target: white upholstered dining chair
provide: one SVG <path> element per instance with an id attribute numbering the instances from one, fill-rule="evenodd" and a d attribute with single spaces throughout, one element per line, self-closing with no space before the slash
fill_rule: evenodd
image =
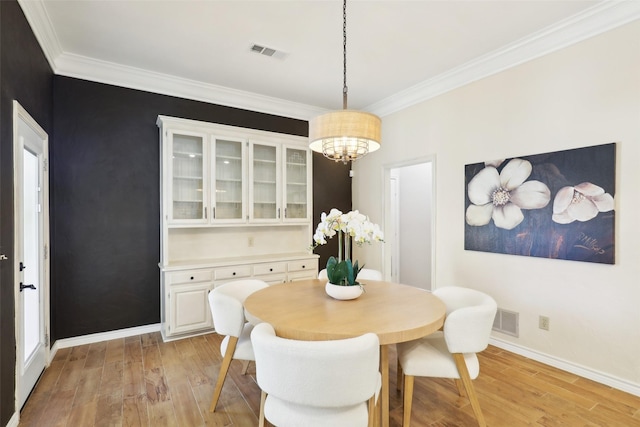
<path id="1" fill-rule="evenodd" d="M 358 274 L 357 279 L 374 280 L 380 281 L 384 279 L 381 272 L 377 270 L 372 269 L 362 268 Z"/>
<path id="2" fill-rule="evenodd" d="M 243 373 L 245 373 L 248 362 L 255 360 L 250 337 L 253 325 L 247 321 L 243 304 L 246 298 L 255 291 L 268 287 L 268 284 L 260 280 L 248 279 L 227 283 L 219 286 L 210 291 L 208 297 L 215 330 L 218 334 L 227 336 L 221 342 L 220 351 L 223 356 L 209 412 L 214 412 L 221 393 L 222 389 L 231 361 L 235 359 L 244 361 Z"/>
<path id="3" fill-rule="evenodd" d="M 265 419 L 279 427 L 342 427 L 373 426 L 376 398 L 381 386 L 381 379 L 379 371 L 379 340 L 376 334 L 367 333 L 358 337 L 329 341 L 299 341 L 277 337 L 272 326 L 266 322 L 254 327 L 251 337 L 255 353 L 257 383 L 262 391 L 259 426 L 264 426 Z"/>
<path id="4" fill-rule="evenodd" d="M 408 427 L 410 423 L 414 378 L 416 376 L 446 378 L 453 378 L 461 396 L 468 396 L 479 426 L 486 425 L 472 381 L 479 375 L 479 362 L 476 354 L 487 347 L 497 308 L 496 302 L 489 296 L 476 290 L 459 287 L 444 287 L 432 292 L 446 305 L 446 317 L 442 331 L 417 340 L 397 344 L 398 370 L 398 390 L 404 378 L 404 400 L 403 427 Z"/>

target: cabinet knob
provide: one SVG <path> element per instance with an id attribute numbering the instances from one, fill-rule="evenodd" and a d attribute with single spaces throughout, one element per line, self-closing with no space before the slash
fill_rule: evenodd
<path id="1" fill-rule="evenodd" d="M 303 270 L 306 266 L 304 265 L 302 265 Z"/>
<path id="2" fill-rule="evenodd" d="M 271 273 L 273 270 L 273 268 L 270 268 Z"/>
<path id="3" fill-rule="evenodd" d="M 191 275 L 190 280 L 194 280 L 194 277 L 192 276 Z"/>
<path id="4" fill-rule="evenodd" d="M 236 272 L 233 272 L 232 275 L 235 276 L 236 274 Z"/>

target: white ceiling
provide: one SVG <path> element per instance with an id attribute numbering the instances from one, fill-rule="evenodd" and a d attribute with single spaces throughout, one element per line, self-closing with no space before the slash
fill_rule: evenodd
<path id="1" fill-rule="evenodd" d="M 61 0 L 18 0 L 56 73 L 223 104 L 305 118 L 324 110 L 342 108 L 342 0 L 259 1 Z M 347 8 L 347 80 L 349 91 L 349 107 L 385 114 L 431 94 L 449 89 L 548 52 L 588 36 L 607 26 L 599 23 L 596 30 L 584 27 L 587 22 L 593 27 L 596 17 L 615 11 L 617 25 L 626 18 L 637 19 L 611 1 L 559 0 L 497 0 L 387 1 L 349 0 Z M 253 43 L 275 49 L 281 53 L 271 58 L 250 51 Z M 582 24 L 581 34 L 567 38 L 567 30 Z"/>

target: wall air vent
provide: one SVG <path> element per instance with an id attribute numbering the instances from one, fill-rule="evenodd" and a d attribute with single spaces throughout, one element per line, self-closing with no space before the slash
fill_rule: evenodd
<path id="1" fill-rule="evenodd" d="M 253 44 L 250 49 L 250 51 L 256 53 L 267 56 L 271 57 L 275 57 L 281 59 L 283 59 L 287 54 L 285 53 L 272 48 L 267 47 L 256 44 Z"/>
<path id="2" fill-rule="evenodd" d="M 519 313 L 513 312 L 498 308 L 494 321 L 492 330 L 516 337 L 519 337 Z"/>

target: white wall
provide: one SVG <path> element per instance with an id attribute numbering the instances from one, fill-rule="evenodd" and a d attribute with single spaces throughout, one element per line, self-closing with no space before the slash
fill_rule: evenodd
<path id="1" fill-rule="evenodd" d="M 356 174 L 353 183 L 354 205 L 377 221 L 382 221 L 383 165 L 421 156 L 435 155 L 436 178 L 436 287 L 458 285 L 476 288 L 493 295 L 500 307 L 520 313 L 520 338 L 495 333 L 494 337 L 516 347 L 575 367 L 611 380 L 633 392 L 640 391 L 640 181 L 640 21 L 635 22 L 463 87 L 402 111 L 383 118 L 383 142 L 381 150 L 355 163 Z M 505 158 L 602 144 L 617 141 L 615 210 L 616 214 L 616 265 L 608 265 L 468 251 L 464 251 L 464 165 L 495 158 Z M 382 266 L 381 250 L 370 247 L 364 249 L 370 267 Z M 538 318 L 541 314 L 550 317 L 550 332 L 538 329 Z"/>

